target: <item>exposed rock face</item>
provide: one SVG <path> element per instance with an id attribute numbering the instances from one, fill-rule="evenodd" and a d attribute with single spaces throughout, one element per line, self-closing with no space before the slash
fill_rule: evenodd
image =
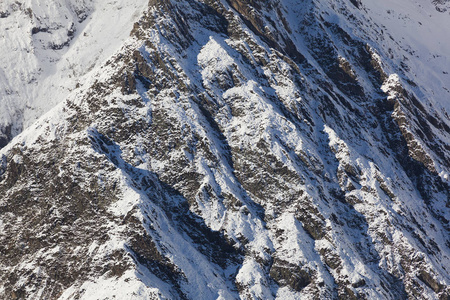
<path id="1" fill-rule="evenodd" d="M 408 47 L 399 42 L 388 43 L 390 32 L 370 18 L 371 8 L 363 1 L 273 1 L 151 0 L 120 50 L 92 71 L 81 86 L 67 95 L 63 102 L 8 144 L 0 134 L 0 181 L 0 299 L 240 299 L 448 299 L 450 292 L 450 188 L 448 178 L 450 170 L 450 121 L 445 103 L 432 100 L 429 88 L 417 80 L 414 55 L 405 60 Z M 447 85 L 432 93 L 444 96 Z M 35 27 L 33 34 L 46 33 L 41 27 Z M 9 19 L 8 12 L 0 12 L 0 17 Z"/>
<path id="2" fill-rule="evenodd" d="M 448 11 L 450 8 L 450 1 L 446 0 L 433 0 L 432 3 L 436 6 L 436 10 L 439 12 L 443 13 L 448 12 Z"/>

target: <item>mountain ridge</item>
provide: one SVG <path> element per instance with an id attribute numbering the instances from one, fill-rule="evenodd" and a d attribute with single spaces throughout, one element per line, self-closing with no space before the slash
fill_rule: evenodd
<path id="1" fill-rule="evenodd" d="M 367 19 L 370 3 L 364 1 L 309 1 L 300 5 L 295 1 L 211 1 L 151 1 L 144 15 L 136 22 L 125 45 L 89 76 L 81 88 L 0 150 L 2 160 L 0 175 L 1 257 L 0 294 L 10 298 L 65 299 L 121 298 L 126 299 L 237 299 L 366 299 L 445 299 L 449 293 L 449 188 L 448 179 L 449 135 L 446 102 L 427 97 L 431 91 L 410 79 L 418 68 L 413 54 L 403 65 L 395 63 L 409 48 L 393 40 L 393 55 L 367 37 L 385 38 L 376 22 L 352 32 Z M 445 90 L 435 90 L 434 94 L 445 95 Z"/>

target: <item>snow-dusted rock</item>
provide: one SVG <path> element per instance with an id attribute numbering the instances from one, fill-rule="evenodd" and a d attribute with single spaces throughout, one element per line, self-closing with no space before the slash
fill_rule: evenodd
<path id="1" fill-rule="evenodd" d="M 444 2 L 386 1 L 206 0 L 96 1 L 1 3 L 0 23 L 8 26 L 7 39 L 32 48 L 31 54 L 18 50 L 31 63 L 14 67 L 9 43 L 1 44 L 3 78 L 0 82 L 4 138 L 0 158 L 0 297 L 15 299 L 429 299 L 447 299 L 450 292 L 449 205 L 450 140 L 448 55 L 450 47 L 445 34 L 450 15 L 442 9 Z M 17 92 L 9 93 L 2 87 L 14 86 Z M 65 67 L 77 62 L 72 73 Z M 34 83 L 27 82 L 27 76 L 36 76 Z"/>

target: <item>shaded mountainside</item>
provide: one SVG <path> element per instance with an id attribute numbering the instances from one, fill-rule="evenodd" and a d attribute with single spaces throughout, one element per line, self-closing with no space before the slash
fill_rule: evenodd
<path id="1" fill-rule="evenodd" d="M 5 146 L 0 153 L 0 299 L 240 299 L 448 299 L 450 294 L 450 184 L 450 155 L 449 80 L 438 52 L 445 53 L 445 45 L 438 49 L 425 70 L 422 62 L 432 53 L 405 33 L 403 40 L 396 40 L 395 10 L 379 15 L 375 5 L 357 0 L 300 1 L 214 0 L 152 0 L 117 52 L 85 74 L 82 85 L 66 95 L 62 102 Z M 450 23 L 450 17 L 444 9 L 435 10 L 436 1 L 421 8 Z M 397 22 L 429 24 L 412 14 Z"/>

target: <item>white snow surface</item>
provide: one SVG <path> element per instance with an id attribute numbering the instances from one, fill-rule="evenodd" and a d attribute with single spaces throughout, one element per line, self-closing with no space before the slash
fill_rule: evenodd
<path id="1" fill-rule="evenodd" d="M 0 18 L 0 126 L 12 125 L 12 135 L 16 135 L 53 107 L 67 98 L 69 94 L 83 85 L 84 78 L 103 65 L 108 58 L 118 50 L 128 38 L 133 25 L 141 16 L 149 1 L 143 0 L 121 0 L 117 1 L 105 0 L 27 0 L 23 1 L 3 0 L 0 4 L 0 11 L 8 14 L 7 18 Z"/>
<path id="2" fill-rule="evenodd" d="M 410 68 L 407 72 L 409 79 L 420 85 L 420 89 L 425 93 L 425 97 L 420 97 L 422 101 L 428 101 L 433 105 L 437 106 L 438 111 L 444 110 L 450 113 L 450 76 L 449 72 L 450 68 L 450 40 L 446 38 L 449 34 L 450 22 L 450 12 L 439 12 L 431 1 L 406 0 L 384 1 L 374 1 L 362 0 L 363 5 L 367 12 L 368 17 L 386 31 L 389 38 L 380 36 L 380 41 L 373 35 L 372 45 L 376 45 L 386 53 L 391 49 L 400 49 L 391 60 L 395 65 L 399 65 L 403 62 Z"/>

